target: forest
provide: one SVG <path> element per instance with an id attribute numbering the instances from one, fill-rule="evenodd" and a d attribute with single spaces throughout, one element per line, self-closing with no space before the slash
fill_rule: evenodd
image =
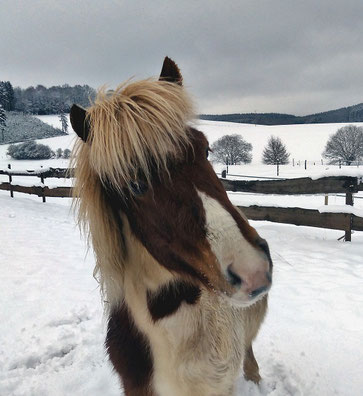
<path id="1" fill-rule="evenodd" d="M 87 108 L 97 92 L 91 87 L 87 85 L 79 85 L 71 86 L 67 84 L 60 86 L 53 86 L 48 88 L 42 85 L 38 85 L 35 87 L 31 86 L 25 89 L 18 87 L 13 87 L 10 81 L 0 81 L 0 107 L 7 111 L 14 111 L 37 115 L 43 115 L 64 113 L 68 113 L 72 104 L 76 103 Z"/>

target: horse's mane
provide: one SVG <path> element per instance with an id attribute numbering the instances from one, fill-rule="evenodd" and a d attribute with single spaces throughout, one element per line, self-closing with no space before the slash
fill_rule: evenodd
<path id="1" fill-rule="evenodd" d="M 191 101 L 184 89 L 177 84 L 149 79 L 120 85 L 115 91 L 107 92 L 105 88 L 100 88 L 94 103 L 87 111 L 87 116 L 90 126 L 90 134 L 86 143 L 79 139 L 73 151 L 72 164 L 75 169 L 74 195 L 80 224 L 91 238 L 96 257 L 96 264 L 94 272 L 101 284 L 101 288 L 108 296 L 120 294 L 114 289 L 120 286 L 119 278 L 122 273 L 126 254 L 124 237 L 120 232 L 120 227 L 104 194 L 102 184 L 106 182 L 122 194 L 123 188 L 138 180 L 140 173 L 144 176 L 147 183 L 151 184 L 151 170 L 156 168 L 160 172 L 167 171 L 168 159 L 178 159 L 182 152 L 182 148 L 190 144 L 187 125 L 194 115 Z"/>

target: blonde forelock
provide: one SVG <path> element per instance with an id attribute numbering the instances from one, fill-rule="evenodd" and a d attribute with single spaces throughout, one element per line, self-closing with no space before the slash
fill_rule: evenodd
<path id="1" fill-rule="evenodd" d="M 127 258 L 125 243 L 125 237 L 120 229 L 120 223 L 115 217 L 106 199 L 102 185 L 106 181 L 122 194 L 123 188 L 136 181 L 141 171 L 149 185 L 151 181 L 151 167 L 167 171 L 168 159 L 177 159 L 181 155 L 182 149 L 190 144 L 187 124 L 194 116 L 192 103 L 182 86 L 164 81 L 144 80 L 141 81 L 121 84 L 114 92 L 107 92 L 104 87 L 100 89 L 92 107 L 87 110 L 87 116 L 90 122 L 90 136 L 85 144 L 80 138 L 73 149 L 71 166 L 75 168 L 74 203 L 78 213 L 79 222 L 85 233 L 91 240 L 96 258 L 95 275 L 98 279 L 105 297 L 116 294 L 116 290 L 122 282 L 123 269 Z"/>
<path id="2" fill-rule="evenodd" d="M 143 80 L 141 81 L 122 84 L 113 93 L 107 92 L 105 88 L 99 89 L 94 105 L 87 111 L 91 127 L 90 139 L 91 143 L 89 160 L 90 164 L 103 181 L 107 180 L 115 189 L 137 181 L 140 172 L 150 184 L 150 176 L 152 165 L 159 170 L 167 170 L 167 159 L 177 159 L 181 152 L 181 148 L 189 144 L 189 138 L 186 126 L 194 115 L 191 102 L 184 89 L 179 85 L 163 81 Z"/>

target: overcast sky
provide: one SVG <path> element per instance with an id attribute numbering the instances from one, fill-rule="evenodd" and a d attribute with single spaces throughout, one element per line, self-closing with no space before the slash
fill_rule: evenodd
<path id="1" fill-rule="evenodd" d="M 221 0 L 128 0 L 0 0 L 0 80 L 9 80 L 15 86 L 27 87 L 31 85 L 88 84 L 96 88 L 106 83 L 112 87 L 132 76 L 142 78 L 158 75 L 164 55 L 169 55 L 179 64 L 186 86 L 193 95 L 200 113 L 251 112 L 280 112 L 302 115 L 363 102 L 363 0 Z"/>

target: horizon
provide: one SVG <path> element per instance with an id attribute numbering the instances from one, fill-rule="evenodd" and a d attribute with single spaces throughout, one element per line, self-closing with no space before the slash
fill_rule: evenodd
<path id="1" fill-rule="evenodd" d="M 363 31 L 360 17 L 363 13 L 363 1 L 348 0 L 343 3 L 337 0 L 306 1 L 301 3 L 278 0 L 271 2 L 263 0 L 257 3 L 235 0 L 226 3 L 203 0 L 192 3 L 184 0 L 169 4 L 156 0 L 152 3 L 142 0 L 130 3 L 117 0 L 96 3 L 90 0 L 53 2 L 38 0 L 30 2 L 18 2 L 3 0 L 0 21 L 1 80 L 11 81 L 14 86 L 24 87 L 36 85 L 40 80 L 44 86 L 60 85 L 67 80 L 69 85 L 81 84 L 97 88 L 105 84 L 111 88 L 133 76 L 137 79 L 159 75 L 163 59 L 167 54 L 179 65 L 186 85 L 198 105 L 197 112 L 207 114 L 270 112 L 300 115 L 344 107 L 348 103 L 359 103 L 361 99 L 361 85 L 356 82 L 363 81 L 363 49 L 360 43 Z"/>
<path id="2" fill-rule="evenodd" d="M 237 111 L 235 112 L 213 113 L 209 113 L 199 112 L 198 115 L 203 115 L 207 116 L 212 115 L 220 116 L 224 115 L 245 114 L 278 114 L 299 117 L 303 117 L 316 114 L 324 113 L 332 111 L 341 110 L 339 109 L 354 107 L 363 104 L 363 100 L 361 102 L 349 105 L 344 105 L 340 107 L 326 110 L 318 111 L 313 112 L 308 114 L 295 114 L 286 112 L 266 111 L 241 112 Z M 47 86 L 43 84 L 39 83 L 37 84 L 31 85 L 25 88 L 18 86 L 14 86 L 10 80 L 10 82 L 15 90 L 15 88 L 20 88 L 21 90 L 25 90 L 31 88 L 35 88 L 38 86 L 42 86 L 48 89 L 55 87 L 63 87 L 65 86 L 74 87 L 78 85 L 82 86 L 86 85 L 93 89 L 97 90 L 100 88 L 95 88 L 87 84 L 76 84 L 72 85 L 68 83 L 62 83 L 57 85 L 53 85 Z"/>

